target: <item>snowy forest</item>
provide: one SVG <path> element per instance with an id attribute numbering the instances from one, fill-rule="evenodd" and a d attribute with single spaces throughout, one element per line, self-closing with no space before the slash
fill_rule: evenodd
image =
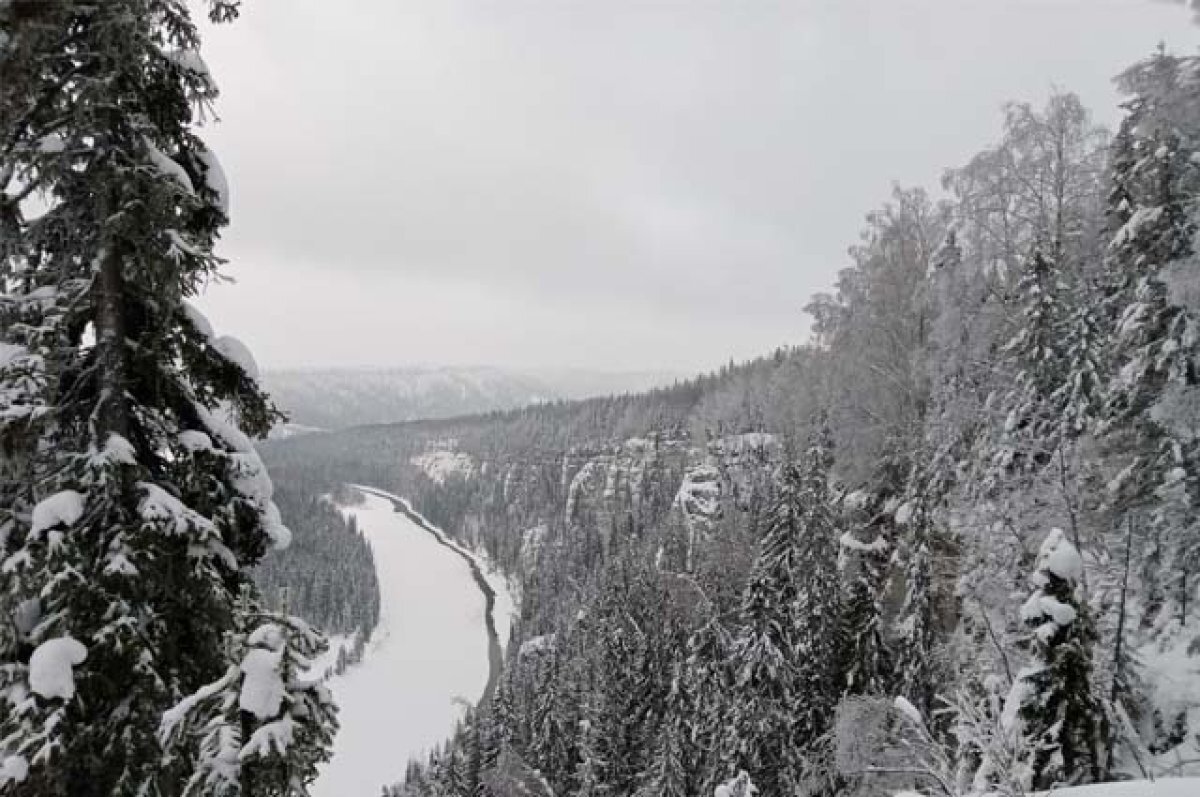
<path id="1" fill-rule="evenodd" d="M 662 388 L 485 413 L 266 438 L 287 416 L 262 389 L 258 365 L 238 338 L 217 332 L 194 302 L 226 265 L 215 249 L 229 217 L 229 180 L 196 129 L 217 100 L 190 4 L 168 0 L 0 0 L 0 732 L 0 796 L 306 795 L 337 747 L 336 679 L 314 669 L 334 635 L 358 640 L 337 676 L 369 655 L 386 584 L 371 543 L 348 512 L 363 484 L 407 498 L 414 515 L 501 575 L 517 604 L 497 675 L 444 742 L 409 763 L 402 778 L 363 793 L 388 797 L 891 797 L 1016 797 L 1115 781 L 1179 783 L 1181 796 L 1200 788 L 1200 55 L 1154 50 L 1115 78 L 1124 100 L 1116 129 L 1104 129 L 1076 93 L 1058 89 L 1046 103 L 1009 102 L 995 138 L 929 188 L 898 186 L 868 215 L 832 290 L 807 300 L 811 339 Z M 202 4 L 212 25 L 237 21 L 237 0 Z"/>
<path id="2" fill-rule="evenodd" d="M 307 436 L 269 445 L 263 453 L 279 478 L 359 479 L 409 495 L 423 512 L 467 543 L 487 551 L 520 584 L 521 612 L 498 693 L 465 719 L 456 737 L 392 789 L 394 794 L 506 794 L 519 787 L 547 794 L 709 794 L 743 770 L 763 794 L 1021 794 L 1073 784 L 1194 774 L 1197 765 L 1196 592 L 1196 301 L 1194 184 L 1200 159 L 1200 61 L 1159 52 L 1122 74 L 1126 117 L 1114 134 L 1097 127 L 1076 96 L 1062 92 L 1043 107 L 1012 103 L 996 141 L 944 176 L 945 200 L 901 187 L 871 215 L 834 292 L 810 300 L 817 336 L 811 344 L 645 394 L 543 406 L 492 415 Z"/>

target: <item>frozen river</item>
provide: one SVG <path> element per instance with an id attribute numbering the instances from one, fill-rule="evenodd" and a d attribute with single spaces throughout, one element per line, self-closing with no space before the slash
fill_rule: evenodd
<path id="1" fill-rule="evenodd" d="M 485 622 L 486 601 L 465 559 L 393 507 L 387 498 L 367 493 L 365 503 L 342 511 L 354 516 L 374 551 L 381 593 L 380 621 L 362 662 L 328 682 L 340 707 L 340 726 L 333 759 L 323 767 L 313 790 L 315 797 L 378 797 L 381 786 L 402 780 L 407 762 L 448 737 L 467 703 L 474 704 L 483 692 L 489 676 L 489 642 Z"/>

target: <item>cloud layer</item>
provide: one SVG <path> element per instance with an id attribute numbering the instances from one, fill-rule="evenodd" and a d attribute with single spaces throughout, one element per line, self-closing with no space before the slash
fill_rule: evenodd
<path id="1" fill-rule="evenodd" d="M 806 297 L 830 285 L 868 210 L 885 198 L 893 181 L 935 186 L 943 168 L 964 160 L 994 137 L 1005 99 L 1043 99 L 1054 85 L 1077 90 L 1104 121 L 1117 118 L 1110 76 L 1163 41 L 1191 51 L 1200 39 L 1178 8 L 1136 0 L 857 2 L 475 2 L 254 0 L 237 25 L 208 32 L 205 55 L 223 88 L 220 123 L 208 132 L 232 181 L 234 223 L 223 247 L 239 285 L 212 290 L 204 305 L 220 328 L 244 336 L 267 366 L 433 362 L 624 368 L 703 368 L 804 338 Z"/>

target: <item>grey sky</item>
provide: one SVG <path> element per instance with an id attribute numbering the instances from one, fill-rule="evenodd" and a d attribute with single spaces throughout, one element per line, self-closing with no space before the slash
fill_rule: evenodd
<path id="1" fill-rule="evenodd" d="M 1076 90 L 1105 124 L 1118 118 L 1110 76 L 1163 41 L 1179 52 L 1194 52 L 1200 37 L 1180 7 L 1141 0 L 878 0 L 533 2 L 529 0 L 249 0 L 238 24 L 208 31 L 204 54 L 222 89 L 219 123 L 206 131 L 232 182 L 234 222 L 221 249 L 238 284 L 213 288 L 202 303 L 220 332 L 241 336 L 266 367 L 431 363 L 697 370 L 804 339 L 806 298 L 831 284 L 868 211 L 886 198 L 893 181 L 935 188 L 944 167 L 960 163 L 995 138 L 1005 99 L 1043 100 L 1054 85 Z"/>

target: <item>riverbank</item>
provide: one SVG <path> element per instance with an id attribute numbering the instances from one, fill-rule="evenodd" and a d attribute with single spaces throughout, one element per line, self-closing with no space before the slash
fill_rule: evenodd
<path id="1" fill-rule="evenodd" d="M 479 703 L 485 702 L 494 691 L 503 667 L 504 650 L 497 624 L 497 607 L 501 602 L 499 598 L 507 595 L 507 590 L 494 584 L 487 576 L 484 565 L 476 554 L 450 538 L 444 531 L 431 523 L 412 507 L 408 500 L 385 491 L 363 485 L 350 485 L 356 490 L 382 498 L 390 502 L 396 511 L 433 536 L 439 543 L 452 551 L 466 562 L 474 580 L 485 599 L 485 627 L 488 640 L 488 654 L 489 676 Z M 505 602 L 504 610 L 511 612 L 511 598 Z M 505 618 L 504 628 L 510 628 L 511 618 Z"/>
<path id="2" fill-rule="evenodd" d="M 381 787 L 402 781 L 409 760 L 421 759 L 451 736 L 466 707 L 478 700 L 489 679 L 489 640 L 484 632 L 487 604 L 468 563 L 407 515 L 397 511 L 391 499 L 363 491 L 361 503 L 338 508 L 354 520 L 373 550 L 380 588 L 380 620 L 360 663 L 326 681 L 339 707 L 340 730 L 335 739 L 332 759 L 321 767 L 312 791 L 314 797 L 363 797 L 380 794 Z"/>

